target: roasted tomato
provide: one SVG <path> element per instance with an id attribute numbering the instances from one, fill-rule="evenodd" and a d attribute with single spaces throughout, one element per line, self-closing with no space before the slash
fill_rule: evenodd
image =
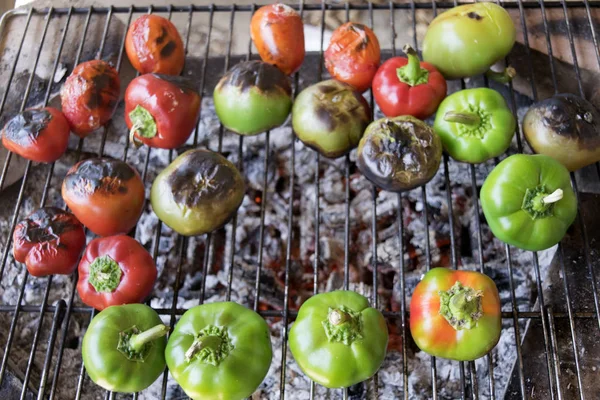
<path id="1" fill-rule="evenodd" d="M 380 64 L 380 47 L 377 37 L 371 29 L 362 24 L 352 22 L 348 22 L 339 27 L 334 31 L 329 45 L 325 52 L 325 66 L 333 78 L 349 84 L 353 86 L 361 92 L 368 90 Z"/>
<path id="2" fill-rule="evenodd" d="M 18 114 L 7 122 L 2 132 L 2 143 L 5 148 L 17 154 L 26 159 L 38 162 L 53 162 L 60 158 L 67 148 L 70 131 L 69 125 L 62 112 L 54 108 L 48 107 L 47 108 L 33 109 L 26 110 Z"/>
<path id="3" fill-rule="evenodd" d="M 79 64 L 67 79 L 61 91 L 62 110 L 70 125 L 72 131 L 82 138 L 107 123 L 112 117 L 117 106 L 120 92 L 120 80 L 117 71 L 105 61 L 99 60 L 93 60 Z"/>
<path id="4" fill-rule="evenodd" d="M 182 71 L 184 66 L 185 56 L 184 48 L 182 40 L 176 28 L 173 23 L 166 19 L 157 15 L 143 15 L 133 22 L 129 28 L 127 33 L 125 46 L 127 55 L 133 67 L 142 74 L 151 73 L 156 73 L 172 75 L 179 75 Z"/>
<path id="5" fill-rule="evenodd" d="M 157 276 L 157 270 L 153 259 L 146 249 L 134 239 L 126 235 L 118 235 L 92 240 L 87 246 L 78 267 L 79 277 L 77 288 L 79 295 L 84 303 L 101 311 L 109 306 L 136 303 L 141 303 L 151 292 Z"/>
<path id="6" fill-rule="evenodd" d="M 13 239 L 14 244 L 13 253 L 15 260 L 25 264 L 30 274 L 37 277 L 55 274 L 70 274 L 75 270 L 80 255 L 85 246 L 86 240 L 84 229 L 82 225 L 73 214 L 58 208 L 46 207 L 37 210 L 19 223 L 14 230 Z"/>
<path id="7" fill-rule="evenodd" d="M 289 6 L 277 3 L 272 5 L 262 6 L 253 16 L 251 22 L 251 37 L 257 49 L 260 56 L 263 61 L 274 65 L 287 75 L 294 73 L 300 68 L 305 56 L 304 29 L 302 20 L 297 12 Z"/>
<path id="8" fill-rule="evenodd" d="M 63 182 L 62 189 L 62 197 L 68 206 L 82 223 L 94 233 L 101 236 L 108 236 L 123 233 L 127 233 L 134 227 L 142 212 L 144 204 L 144 185 L 137 171 L 124 162 L 107 158 L 96 158 L 81 161 L 69 170 Z"/>
<path id="9" fill-rule="evenodd" d="M 198 120 L 200 109 L 200 97 L 188 78 L 174 76 L 153 74 L 147 74 L 135 78 L 129 85 L 125 94 L 125 120 L 133 139 L 153 147 L 172 149 L 176 148 L 184 144 L 194 129 Z"/>

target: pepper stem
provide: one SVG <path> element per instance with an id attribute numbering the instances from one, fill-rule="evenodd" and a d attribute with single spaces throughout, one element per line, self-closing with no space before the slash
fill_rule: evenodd
<path id="1" fill-rule="evenodd" d="M 485 74 L 488 78 L 493 80 L 499 83 L 504 84 L 509 83 L 517 74 L 515 68 L 509 66 L 501 71 L 495 71 L 491 69 L 486 72 Z"/>
<path id="2" fill-rule="evenodd" d="M 129 113 L 129 117 L 132 123 L 132 127 L 129 134 L 130 135 L 130 139 L 137 147 L 140 141 L 136 142 L 134 133 L 137 132 L 139 136 L 146 138 L 154 138 L 157 134 L 157 126 L 155 121 L 151 113 L 143 107 L 138 105 Z"/>
<path id="3" fill-rule="evenodd" d="M 471 329 L 476 326 L 476 322 L 483 314 L 481 303 L 481 299 L 483 295 L 482 291 L 476 290 L 470 287 L 464 286 L 457 280 L 454 285 L 448 290 L 439 292 L 440 298 L 440 309 L 439 313 L 443 316 L 453 328 L 457 330 L 466 329 Z"/>
<path id="4" fill-rule="evenodd" d="M 163 324 L 159 324 L 147 330 L 137 334 L 132 335 L 129 340 L 129 345 L 132 350 L 137 352 L 141 350 L 145 344 L 149 343 L 159 338 L 164 336 L 168 333 L 170 328 Z"/>
<path id="5" fill-rule="evenodd" d="M 396 69 L 397 76 L 400 81 L 411 86 L 415 86 L 427 83 L 429 72 L 427 69 L 421 67 L 417 52 L 408 44 L 404 46 L 403 50 L 408 59 L 408 63 L 404 66 Z"/>
<path id="6" fill-rule="evenodd" d="M 350 316 L 346 313 L 341 310 L 337 309 L 334 309 L 329 313 L 328 318 L 329 322 L 333 325 L 337 326 L 342 324 L 350 319 Z"/>
<path id="7" fill-rule="evenodd" d="M 142 147 L 143 143 L 143 142 L 138 139 L 135 135 L 136 131 L 141 128 L 141 124 L 136 123 L 132 125 L 132 127 L 129 132 L 129 139 L 131 143 L 133 143 L 136 148 Z"/>
<path id="8" fill-rule="evenodd" d="M 477 113 L 466 111 L 459 112 L 449 111 L 444 116 L 444 120 L 448 122 L 458 123 L 462 124 L 471 125 L 479 125 L 481 122 L 481 117 Z"/>
<path id="9" fill-rule="evenodd" d="M 563 197 L 563 190 L 559 188 L 550 194 L 541 199 L 544 204 L 549 204 L 554 203 L 562 199 Z"/>
<path id="10" fill-rule="evenodd" d="M 122 272 L 118 263 L 106 254 L 105 256 L 97 257 L 89 267 L 89 277 L 88 281 L 98 293 L 109 293 L 114 291 L 120 283 Z"/>
<path id="11" fill-rule="evenodd" d="M 218 351 L 219 347 L 221 346 L 222 340 L 219 336 L 203 336 L 195 339 L 191 346 L 188 349 L 185 354 L 185 358 L 188 363 L 204 348 L 209 348 L 215 352 Z"/>

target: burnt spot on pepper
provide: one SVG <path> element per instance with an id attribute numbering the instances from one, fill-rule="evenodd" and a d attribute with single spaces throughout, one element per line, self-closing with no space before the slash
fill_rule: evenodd
<path id="1" fill-rule="evenodd" d="M 338 81 L 330 80 L 316 85 L 315 92 L 314 110 L 316 118 L 321 122 L 327 131 L 333 131 L 350 122 L 351 118 L 357 116 L 366 124 L 369 120 L 369 109 L 368 105 L 361 94 L 357 92 L 349 85 Z M 362 112 L 358 112 L 359 107 L 363 109 Z"/>
<path id="2" fill-rule="evenodd" d="M 161 74 L 151 74 L 155 77 L 162 80 L 170 83 L 176 86 L 183 91 L 187 93 L 198 93 L 195 86 L 193 80 L 188 77 L 182 76 L 169 75 Z"/>
<path id="3" fill-rule="evenodd" d="M 478 21 L 482 20 L 483 18 L 482 16 L 475 12 L 472 11 L 467 14 L 468 19 L 469 18 Z"/>
<path id="4" fill-rule="evenodd" d="M 176 43 L 174 41 L 170 40 L 166 45 L 161 48 L 160 53 L 160 57 L 163 58 L 167 58 L 173 54 L 177 47 Z"/>
<path id="5" fill-rule="evenodd" d="M 40 134 L 48 125 L 52 119 L 52 114 L 48 111 L 44 109 L 32 109 L 30 110 L 26 110 L 18 114 L 7 123 L 3 131 L 3 135 L 8 139 L 13 142 L 20 145 L 27 145 L 32 143 L 38 138 Z"/>
<path id="6" fill-rule="evenodd" d="M 91 195 L 96 193 L 111 194 L 124 194 L 128 192 L 126 184 L 130 179 L 134 179 L 137 174 L 128 164 L 122 161 L 105 158 L 95 158 L 93 159 L 85 160 L 77 164 L 68 172 L 64 182 L 67 190 L 82 196 Z"/>
<path id="7" fill-rule="evenodd" d="M 161 33 L 156 39 L 156 43 L 161 45 L 168 36 L 168 33 L 165 27 L 163 26 L 161 26 Z"/>
<path id="8" fill-rule="evenodd" d="M 56 240 L 64 233 L 81 227 L 81 224 L 73 214 L 58 208 L 52 207 L 44 207 L 36 211 L 19 223 L 16 229 L 17 237 L 22 240 L 32 243 L 41 243 Z"/>
<path id="9" fill-rule="evenodd" d="M 183 154 L 181 161 L 175 169 L 167 176 L 166 183 L 171 189 L 175 201 L 182 206 L 192 208 L 204 205 L 209 205 L 215 202 L 221 201 L 244 187 L 243 179 L 235 166 L 224 157 L 214 152 L 203 150 L 195 150 Z"/>
<path id="10" fill-rule="evenodd" d="M 225 74 L 219 83 L 217 87 L 220 90 L 228 86 L 237 87 L 241 92 L 245 92 L 256 87 L 259 91 L 264 93 L 274 91 L 283 90 L 288 96 L 291 95 L 291 86 L 289 81 L 285 74 L 276 67 L 270 64 L 254 60 L 240 63 L 236 65 Z"/>

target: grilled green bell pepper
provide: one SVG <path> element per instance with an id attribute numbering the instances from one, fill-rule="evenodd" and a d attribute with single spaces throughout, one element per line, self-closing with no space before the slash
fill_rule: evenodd
<path id="1" fill-rule="evenodd" d="M 496 237 L 509 244 L 525 250 L 537 251 L 550 248 L 561 240 L 577 214 L 577 205 L 575 196 L 570 184 L 569 172 L 563 165 L 549 156 L 516 154 L 505 159 L 493 169 L 483 184 L 480 195 L 482 208 L 489 226 Z"/>
<path id="2" fill-rule="evenodd" d="M 494 90 L 488 88 L 465 89 L 454 93 L 443 100 L 438 109 L 434 125 L 434 130 L 440 137 L 445 150 L 452 157 L 457 160 L 475 164 L 480 163 L 504 153 L 508 148 L 515 132 L 516 122 L 502 95 Z"/>
<path id="3" fill-rule="evenodd" d="M 351 291 L 334 291 L 313 296 L 302 305 L 289 335 L 289 344 L 294 358 L 306 375 L 316 382 L 328 388 L 336 388 L 347 387 L 365 380 L 374 375 L 380 367 L 385 357 L 388 339 L 388 331 L 383 315 L 376 309 L 370 307 L 367 299 L 359 294 Z"/>
<path id="4" fill-rule="evenodd" d="M 100 312 L 91 322 L 84 336 L 82 347 L 82 356 L 84 365 L 88 374 L 94 383 L 110 391 L 127 393 L 140 391 L 148 387 L 158 378 L 165 368 L 165 357 L 164 353 L 167 341 L 165 337 L 169 330 L 169 326 L 163 325 L 157 313 L 151 308 L 143 304 L 130 304 L 118 306 L 111 306 Z"/>
<path id="5" fill-rule="evenodd" d="M 269 328 L 263 318 L 253 311 L 233 302 L 219 302 L 197 306 L 190 309 L 181 317 L 169 339 L 166 350 L 166 361 L 171 374 L 188 396 L 195 400 L 239 400 L 250 396 L 261 383 L 268 371 L 272 356 Z"/>

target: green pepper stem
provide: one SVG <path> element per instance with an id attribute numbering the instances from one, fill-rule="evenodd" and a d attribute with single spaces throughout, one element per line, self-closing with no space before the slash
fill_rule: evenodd
<path id="1" fill-rule="evenodd" d="M 563 197 L 563 190 L 559 188 L 550 194 L 541 199 L 544 204 L 549 204 L 554 203 L 562 199 Z"/>
<path id="2" fill-rule="evenodd" d="M 135 136 L 135 132 L 142 127 L 142 123 L 136 123 L 132 125 L 132 127 L 129 132 L 129 137 L 130 143 L 133 143 L 136 148 L 140 148 L 143 144 L 144 143 Z"/>
<path id="3" fill-rule="evenodd" d="M 140 105 L 139 104 L 129 113 L 129 117 L 132 123 L 132 127 L 129 134 L 130 140 L 137 147 L 141 146 L 142 141 L 137 140 L 136 142 L 135 133 L 137 131 L 139 136 L 146 138 L 154 138 L 157 134 L 157 127 L 156 122 L 150 112 Z"/>
<path id="4" fill-rule="evenodd" d="M 465 111 L 460 112 L 448 111 L 444 116 L 444 120 L 448 122 L 458 123 L 462 124 L 471 125 L 479 125 L 481 122 L 481 117 L 477 113 Z"/>
<path id="5" fill-rule="evenodd" d="M 470 287 L 463 286 L 458 280 L 448 291 L 439 291 L 440 299 L 440 313 L 448 322 L 456 330 L 473 328 L 476 324 L 477 320 L 482 316 L 481 298 L 483 295 L 482 291 L 476 290 Z"/>
<path id="6" fill-rule="evenodd" d="M 333 325 L 337 326 L 342 324 L 350 319 L 350 316 L 346 313 L 341 310 L 337 309 L 334 309 L 329 313 L 328 318 L 329 322 Z"/>
<path id="7" fill-rule="evenodd" d="M 202 349 L 207 348 L 212 348 L 216 353 L 221 345 L 222 339 L 218 336 L 206 335 L 208 336 L 204 336 L 196 338 L 192 344 L 188 349 L 185 354 L 185 358 L 188 363 L 193 359 L 195 355 L 199 353 Z"/>
<path id="8" fill-rule="evenodd" d="M 138 334 L 135 334 L 130 337 L 129 342 L 130 347 L 133 351 L 137 352 L 141 350 L 145 344 L 164 336 L 169 332 L 170 328 L 164 324 L 160 324 Z"/>
<path id="9" fill-rule="evenodd" d="M 404 46 L 403 50 L 408 59 L 408 63 L 404 66 L 396 69 L 397 76 L 400 81 L 411 86 L 415 86 L 427 83 L 429 72 L 427 69 L 421 67 L 417 52 L 408 44 Z"/>
<path id="10" fill-rule="evenodd" d="M 114 291 L 119 286 L 122 275 L 122 271 L 118 263 L 106 254 L 105 256 L 98 257 L 89 265 L 89 276 L 88 281 L 94 288 L 97 292 L 102 293 L 104 292 L 109 293 Z"/>
<path id="11" fill-rule="evenodd" d="M 509 83 L 517 74 L 515 68 L 509 66 L 501 71 L 495 71 L 491 69 L 486 72 L 485 74 L 488 78 L 493 80 L 499 83 L 504 84 Z"/>

